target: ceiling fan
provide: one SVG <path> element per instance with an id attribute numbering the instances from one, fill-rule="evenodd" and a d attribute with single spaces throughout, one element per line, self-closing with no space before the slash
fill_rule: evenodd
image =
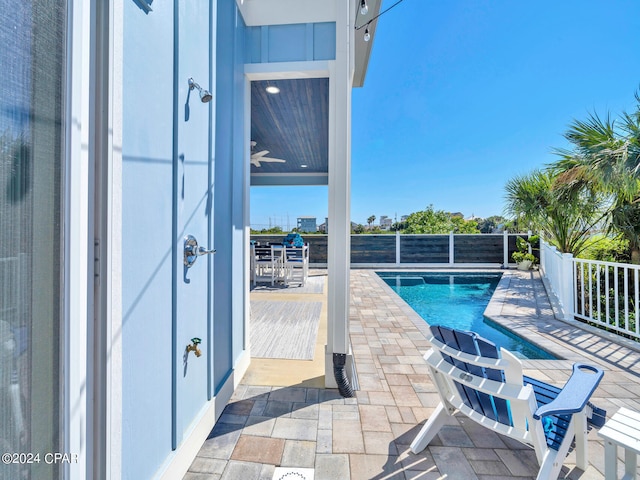
<path id="1" fill-rule="evenodd" d="M 272 163 L 285 163 L 287 160 L 282 159 L 267 157 L 265 156 L 270 152 L 267 150 L 263 150 L 255 153 L 252 152 L 250 158 L 250 163 L 257 167 L 262 167 L 261 162 Z M 253 150 L 257 143 L 255 141 L 251 141 L 251 150 Z"/>

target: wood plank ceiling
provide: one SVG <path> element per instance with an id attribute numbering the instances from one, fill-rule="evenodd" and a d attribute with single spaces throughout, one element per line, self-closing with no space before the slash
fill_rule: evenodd
<path id="1" fill-rule="evenodd" d="M 328 96 L 329 83 L 327 78 L 256 81 L 251 82 L 251 140 L 256 143 L 251 149 L 253 156 L 267 150 L 267 154 L 257 155 L 260 166 L 251 165 L 252 184 L 289 184 L 285 178 L 296 178 L 296 184 L 317 184 L 320 177 L 325 185 L 328 171 Z M 276 94 L 267 93 L 266 89 L 269 85 L 278 87 L 281 91 Z M 268 162 L 268 158 L 283 159 L 284 163 Z M 282 176 L 279 182 L 276 173 Z"/>

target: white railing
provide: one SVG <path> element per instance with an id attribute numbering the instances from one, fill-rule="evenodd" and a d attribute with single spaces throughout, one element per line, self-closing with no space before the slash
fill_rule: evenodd
<path id="1" fill-rule="evenodd" d="M 575 269 L 575 301 L 574 316 L 602 327 L 640 339 L 640 332 L 637 320 L 639 316 L 639 274 L 640 266 L 627 264 L 579 259 L 574 259 Z"/>
<path id="2" fill-rule="evenodd" d="M 553 247 L 541 240 L 541 256 L 540 269 L 559 301 L 565 319 L 580 319 L 590 324 L 640 340 L 640 326 L 638 320 L 640 316 L 640 265 L 635 265 L 574 258 L 571 254 L 562 254 Z"/>

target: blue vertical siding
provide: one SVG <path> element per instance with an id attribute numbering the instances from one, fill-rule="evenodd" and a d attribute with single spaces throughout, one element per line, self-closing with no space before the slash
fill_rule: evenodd
<path id="1" fill-rule="evenodd" d="M 262 29 L 259 27 L 247 27 L 245 30 L 245 44 L 248 48 L 245 48 L 245 63 L 261 63 L 262 53 L 261 49 L 262 41 Z"/>
<path id="2" fill-rule="evenodd" d="M 174 306 L 174 369 L 175 374 L 174 413 L 175 424 L 174 435 L 174 447 L 180 445 L 208 400 L 207 390 L 208 366 L 207 357 L 198 358 L 193 354 L 185 355 L 185 348 L 195 336 L 202 339 L 204 352 L 209 353 L 206 335 L 208 330 L 208 257 L 200 259 L 190 268 L 186 270 L 183 263 L 184 245 L 184 235 L 193 234 L 201 246 L 207 247 L 210 215 L 207 205 L 210 188 L 208 183 L 210 162 L 209 153 L 209 134 L 211 130 L 209 113 L 212 103 L 201 103 L 197 90 L 189 91 L 187 79 L 191 77 L 204 88 L 209 90 L 210 60 L 209 46 L 210 11 L 208 2 L 190 2 L 176 1 L 175 5 L 178 15 L 176 34 L 176 45 L 178 54 L 175 58 L 175 88 L 174 187 L 175 253 L 175 286 L 176 298 Z M 189 98 L 189 110 L 185 104 Z"/>
<path id="3" fill-rule="evenodd" d="M 307 32 L 306 25 L 303 24 L 299 25 L 282 25 L 270 26 L 266 28 L 268 41 L 268 62 L 281 62 L 297 60 L 305 60 L 307 57 L 306 40 Z M 292 39 L 303 39 L 303 41 L 292 41 Z"/>
<path id="4" fill-rule="evenodd" d="M 123 128 L 122 241 L 122 280 L 123 314 L 121 335 L 123 375 L 122 384 L 122 479 L 151 479 L 171 451 L 171 366 L 172 279 L 171 256 L 172 181 L 173 77 L 173 4 L 155 1 L 153 13 L 147 16 L 134 2 L 124 2 Z"/>
<path id="5" fill-rule="evenodd" d="M 236 50 L 234 57 L 234 90 L 233 94 L 235 100 L 233 122 L 234 133 L 233 146 L 234 155 L 233 160 L 233 179 L 232 183 L 233 191 L 231 199 L 232 211 L 232 223 L 231 227 L 233 247 L 233 256 L 232 260 L 233 270 L 232 282 L 234 293 L 232 300 L 232 357 L 234 365 L 244 350 L 245 324 L 245 297 L 248 293 L 244 279 L 248 272 L 248 268 L 245 264 L 244 252 L 247 247 L 245 237 L 245 224 L 244 211 L 245 203 L 248 199 L 248 194 L 245 200 L 245 174 L 245 170 L 250 168 L 244 157 L 245 147 L 245 77 L 244 72 L 245 24 L 236 6 L 236 25 L 234 39 Z"/>
<path id="6" fill-rule="evenodd" d="M 335 23 L 331 22 L 313 24 L 313 60 L 331 60 L 335 59 L 336 45 L 336 38 Z"/>
<path id="7" fill-rule="evenodd" d="M 254 27 L 247 27 L 245 33 L 246 50 L 245 57 L 247 63 L 289 62 L 300 61 L 329 60 L 335 59 L 335 22 L 323 22 L 320 23 L 260 26 Z"/>
<path id="8" fill-rule="evenodd" d="M 243 228 L 243 219 L 238 217 L 238 206 L 242 205 L 243 179 L 239 177 L 234 162 L 242 163 L 244 103 L 243 73 L 244 53 L 244 24 L 234 0 L 219 0 L 217 13 L 216 118 L 215 145 L 214 236 L 217 253 L 214 259 L 214 312 L 213 316 L 214 362 L 213 381 L 216 393 L 232 371 L 234 360 L 234 330 L 242 339 L 243 317 L 241 310 L 245 293 L 243 284 L 238 282 L 238 273 L 233 270 L 243 271 L 242 259 L 238 260 L 238 253 L 244 247 L 235 230 Z"/>
<path id="9" fill-rule="evenodd" d="M 211 375 L 211 363 L 191 355 L 189 364 L 183 364 L 184 346 L 192 336 L 204 337 L 207 330 L 207 304 L 206 273 L 185 289 L 175 288 L 185 282 L 182 264 L 182 237 L 184 233 L 196 233 L 201 244 L 208 245 L 204 225 L 209 219 L 191 212 L 211 214 L 211 201 L 202 206 L 208 190 L 207 185 L 196 172 L 206 171 L 208 161 L 210 121 L 207 111 L 211 104 L 202 104 L 195 93 L 190 99 L 190 122 L 185 121 L 185 99 L 188 92 L 187 78 L 192 75 L 209 90 L 208 48 L 210 36 L 209 3 L 156 2 L 152 12 L 146 14 L 132 2 L 125 2 L 124 18 L 123 147 L 123 324 L 122 333 L 123 355 L 123 396 L 122 475 L 124 479 L 153 478 L 180 444 L 207 402 L 207 380 Z M 206 260 L 200 259 L 189 278 L 206 268 Z M 190 170 L 175 160 L 177 153 L 185 158 Z M 178 222 L 178 232 L 173 232 L 173 222 Z M 207 354 L 212 354 L 205 340 Z M 227 343 L 232 342 L 228 331 Z M 195 298 L 184 298 L 191 293 Z M 205 308 L 194 308 L 195 303 Z"/>

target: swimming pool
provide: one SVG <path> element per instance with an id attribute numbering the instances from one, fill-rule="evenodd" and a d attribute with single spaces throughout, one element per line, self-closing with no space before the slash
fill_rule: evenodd
<path id="1" fill-rule="evenodd" d="M 432 272 L 376 272 L 382 279 L 430 325 L 443 325 L 453 328 L 475 332 L 499 346 L 508 349 L 520 358 L 539 359 L 556 359 L 556 357 L 525 340 L 486 318 L 483 314 L 501 278 L 502 273 Z"/>

